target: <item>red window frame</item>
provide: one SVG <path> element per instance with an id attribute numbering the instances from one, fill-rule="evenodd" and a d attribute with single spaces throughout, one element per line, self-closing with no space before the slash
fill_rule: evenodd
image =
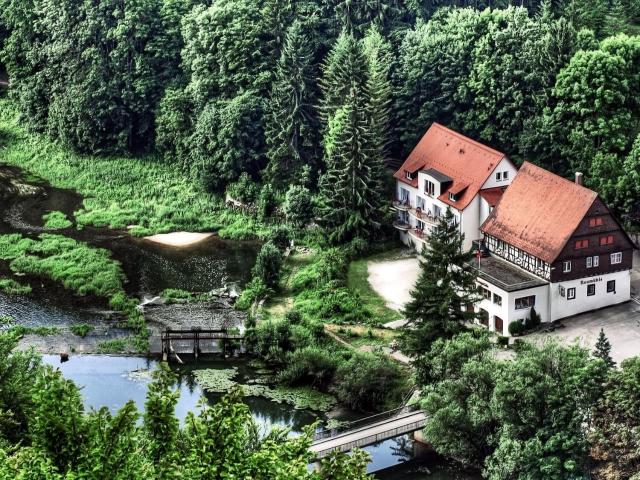
<path id="1" fill-rule="evenodd" d="M 601 236 L 600 239 L 600 246 L 612 245 L 614 242 L 614 235 L 608 235 L 606 236 Z"/>
<path id="2" fill-rule="evenodd" d="M 588 248 L 589 246 L 589 240 L 587 239 L 584 239 L 580 240 L 576 240 L 575 243 L 574 248 L 577 249 L 581 249 Z"/>

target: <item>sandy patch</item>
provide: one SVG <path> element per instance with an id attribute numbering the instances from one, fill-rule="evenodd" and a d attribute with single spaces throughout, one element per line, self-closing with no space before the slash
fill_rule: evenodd
<path id="1" fill-rule="evenodd" d="M 379 261 L 370 261 L 367 266 L 368 268 L 368 280 L 371 286 L 385 301 L 388 307 L 397 311 L 401 311 L 405 304 L 410 301 L 410 292 L 413 288 L 417 280 L 420 268 L 418 257 L 412 257 L 397 260 Z"/>
<path id="2" fill-rule="evenodd" d="M 174 233 L 160 234 L 144 237 L 145 240 L 169 246 L 180 247 L 187 247 L 201 242 L 214 235 L 214 233 L 204 233 L 182 232 L 172 232 Z"/>

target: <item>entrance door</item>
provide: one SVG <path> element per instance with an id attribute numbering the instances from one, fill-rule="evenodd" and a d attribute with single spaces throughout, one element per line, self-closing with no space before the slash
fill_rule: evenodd
<path id="1" fill-rule="evenodd" d="M 496 316 L 494 316 L 494 321 L 495 331 L 501 335 L 503 335 L 504 330 L 503 327 L 503 321 L 500 317 Z"/>

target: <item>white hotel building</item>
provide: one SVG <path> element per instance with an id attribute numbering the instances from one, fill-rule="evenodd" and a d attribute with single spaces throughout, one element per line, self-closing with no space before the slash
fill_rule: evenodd
<path id="1" fill-rule="evenodd" d="M 630 281 L 634 244 L 596 193 L 582 186 L 582 175 L 576 175 L 576 182 L 572 182 L 527 162 L 518 171 L 503 154 L 483 146 L 435 123 L 395 175 L 398 199 L 393 203 L 399 215 L 395 225 L 405 243 L 420 249 L 426 244 L 428 233 L 444 209 L 451 207 L 465 236 L 464 248 L 471 248 L 473 240 L 480 240 L 484 256 L 473 263 L 478 269 L 477 283 L 483 299 L 474 306 L 482 323 L 491 330 L 506 336 L 510 322 L 529 319 L 533 307 L 544 323 L 630 300 Z"/>

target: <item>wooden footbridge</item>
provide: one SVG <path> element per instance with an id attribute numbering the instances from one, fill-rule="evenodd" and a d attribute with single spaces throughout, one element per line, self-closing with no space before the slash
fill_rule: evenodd
<path id="1" fill-rule="evenodd" d="M 179 356 L 181 354 L 193 354 L 197 360 L 200 354 L 214 353 L 222 353 L 225 357 L 230 350 L 230 347 L 234 344 L 242 343 L 244 336 L 236 330 L 222 329 L 208 329 L 192 328 L 179 330 L 169 329 L 164 330 L 161 334 L 161 349 L 163 361 L 170 361 L 172 354 L 182 363 Z"/>
<path id="2" fill-rule="evenodd" d="M 348 423 L 338 429 L 328 429 L 316 433 L 310 449 L 314 454 L 316 460 L 320 459 L 334 451 L 347 452 L 357 447 L 364 447 L 408 433 L 414 432 L 424 428 L 427 420 L 425 413 L 420 410 L 419 404 L 413 404 Z"/>

